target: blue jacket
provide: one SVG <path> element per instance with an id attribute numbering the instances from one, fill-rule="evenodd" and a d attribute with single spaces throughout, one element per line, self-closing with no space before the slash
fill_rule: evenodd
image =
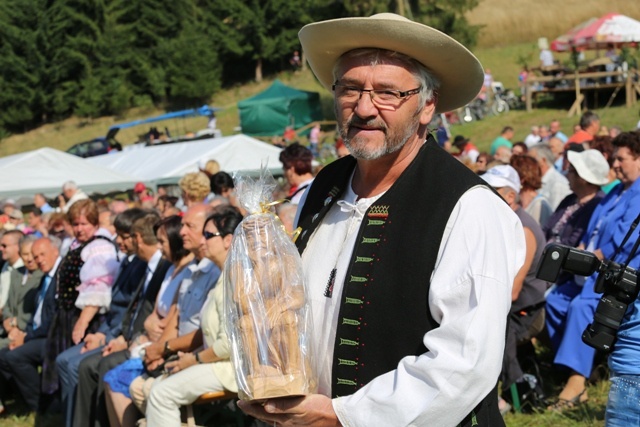
<path id="1" fill-rule="evenodd" d="M 634 303 L 630 304 L 617 334 L 617 338 L 613 352 L 609 358 L 609 367 L 617 374 L 640 375 L 640 302 L 637 298 Z M 607 234 L 607 239 L 603 241 L 603 245 L 611 252 L 619 245 L 627 232 L 631 223 L 640 213 L 640 179 L 637 179 L 634 183 L 621 198 L 615 207 L 615 218 L 610 227 L 613 231 Z M 626 260 L 635 241 L 640 238 L 640 234 L 637 228 L 628 241 L 616 260 L 620 262 Z M 640 251 L 638 251 L 628 265 L 636 270 L 640 269 Z M 603 204 L 608 200 L 611 204 L 613 198 L 620 194 L 621 186 L 619 185 L 612 190 L 604 200 Z M 612 253 L 603 251 L 605 256 L 609 257 Z"/>
<path id="2" fill-rule="evenodd" d="M 132 299 L 133 295 L 141 281 L 146 275 L 146 271 L 147 263 L 136 256 L 135 255 L 129 264 L 123 267 L 112 288 L 112 297 L 109 311 L 106 316 L 106 320 L 100 325 L 98 332 L 103 333 L 107 343 L 122 334 L 122 321 Z M 121 262 L 124 263 L 127 258 Z"/>
<path id="3" fill-rule="evenodd" d="M 587 245 L 591 236 L 600 222 L 595 249 L 600 249 L 606 259 L 612 257 L 622 242 L 632 223 L 640 212 L 640 179 L 637 179 L 626 192 L 622 193 L 623 187 L 621 183 L 608 193 L 594 211 L 583 239 L 583 243 Z M 620 252 L 616 259 L 623 260 L 627 258 L 636 239 L 630 238 Z"/>

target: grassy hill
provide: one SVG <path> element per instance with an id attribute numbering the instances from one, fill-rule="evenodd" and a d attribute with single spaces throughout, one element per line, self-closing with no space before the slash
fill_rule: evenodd
<path id="1" fill-rule="evenodd" d="M 496 0 L 479 0 L 479 6 L 465 16 L 471 24 L 484 26 L 480 34 L 479 47 L 509 46 L 514 43 L 528 43 L 535 47 L 539 37 L 547 37 L 550 41 L 577 25 L 593 17 L 599 17 L 607 13 L 614 12 L 621 13 L 640 21 L 640 2 L 632 0 Z"/>

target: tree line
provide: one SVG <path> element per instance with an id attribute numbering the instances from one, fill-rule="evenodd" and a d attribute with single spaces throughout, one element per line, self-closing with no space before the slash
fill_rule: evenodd
<path id="1" fill-rule="evenodd" d="M 463 14 L 476 6 L 479 0 L 131 0 L 1 0 L 0 5 L 0 137 L 75 115 L 88 118 L 122 113 L 131 107 L 156 105 L 171 108 L 199 106 L 208 101 L 221 87 L 244 82 L 287 69 L 293 51 L 300 50 L 297 33 L 302 26 L 313 21 L 351 16 L 366 16 L 382 12 L 396 12 L 444 31 L 468 46 L 475 44 L 478 28 L 469 26 Z"/>

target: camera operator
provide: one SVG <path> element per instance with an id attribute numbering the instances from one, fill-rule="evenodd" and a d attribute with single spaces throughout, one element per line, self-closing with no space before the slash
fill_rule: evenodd
<path id="1" fill-rule="evenodd" d="M 594 285 L 597 277 L 597 273 L 585 279 L 576 275 L 570 280 L 560 284 L 547 296 L 546 313 L 547 326 L 553 347 L 557 352 L 553 363 L 571 369 L 568 382 L 560 393 L 558 402 L 551 408 L 559 410 L 572 407 L 587 400 L 585 380 L 591 374 L 595 350 L 582 342 L 581 337 L 584 330 L 593 319 L 596 307 L 601 295 L 594 292 Z M 609 193 L 595 209 L 579 248 L 592 252 L 600 259 L 610 259 L 619 250 L 618 260 L 626 260 L 636 239 L 630 239 L 621 249 L 619 246 L 633 221 L 640 211 L 640 131 L 621 133 L 613 142 L 615 148 L 613 169 L 621 183 L 613 189 Z M 617 344 L 611 359 L 613 372 L 617 372 L 621 369 L 627 371 L 635 368 L 636 372 L 623 372 L 640 375 L 640 330 L 635 332 L 637 352 L 634 363 L 627 363 L 631 356 L 628 354 L 629 338 L 624 338 Z M 635 255 L 629 266 L 637 268 L 640 255 Z M 633 326 L 623 326 L 625 335 L 633 330 Z M 622 368 L 618 361 L 622 355 L 626 368 Z M 640 394 L 640 383 L 636 389 Z M 634 411 L 640 411 L 636 406 Z"/>
<path id="2" fill-rule="evenodd" d="M 606 410 L 605 423 L 607 427 L 614 427 L 636 425 L 640 425 L 640 407 L 638 403 L 640 396 L 640 302 L 637 298 L 634 303 L 629 305 L 617 334 L 617 340 L 609 357 L 609 366 L 611 374 L 611 386 Z M 623 236 L 629 228 L 626 220 L 636 218 L 640 211 L 640 131 L 622 133 L 614 139 L 613 143 L 616 148 L 613 167 L 621 184 L 612 190 L 612 193 L 629 193 L 629 211 L 624 216 L 623 223 L 617 224 L 618 234 Z M 628 266 L 636 269 L 640 269 L 640 253 L 636 253 Z M 637 230 L 629 240 L 628 246 L 633 245 L 638 237 Z M 628 255 L 628 249 L 620 252 L 625 255 L 618 258 L 624 260 Z"/>

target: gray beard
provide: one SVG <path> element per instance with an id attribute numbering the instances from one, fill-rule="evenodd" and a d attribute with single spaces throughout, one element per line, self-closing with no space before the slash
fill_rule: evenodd
<path id="1" fill-rule="evenodd" d="M 404 127 L 401 132 L 390 132 L 384 122 L 376 122 L 375 120 L 363 121 L 354 116 L 351 120 L 341 123 L 339 127 L 339 131 L 344 143 L 351 155 L 357 159 L 366 160 L 376 160 L 400 150 L 412 136 L 416 134 L 420 125 L 418 118 L 420 111 L 419 109 L 412 118 L 412 123 L 408 126 Z M 353 124 L 357 124 L 369 126 L 377 126 L 384 132 L 385 136 L 383 145 L 378 148 L 374 149 L 367 147 L 367 139 L 356 136 L 352 138 L 348 137 L 348 131 Z"/>

